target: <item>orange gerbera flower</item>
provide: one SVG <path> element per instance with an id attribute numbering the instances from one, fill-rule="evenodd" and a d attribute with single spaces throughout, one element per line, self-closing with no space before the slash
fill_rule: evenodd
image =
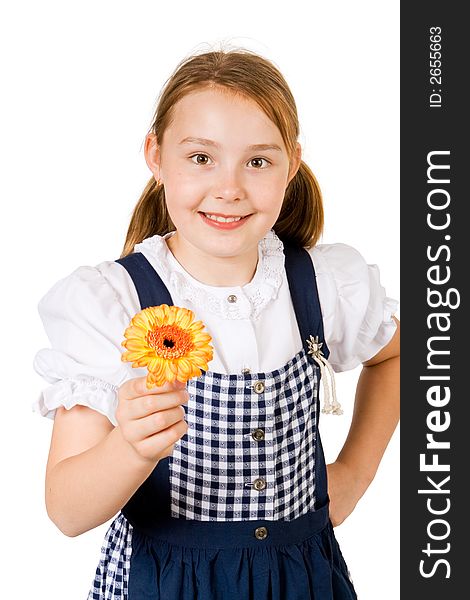
<path id="1" fill-rule="evenodd" d="M 147 388 L 163 385 L 167 381 L 172 382 L 176 380 L 184 382 L 193 377 L 201 375 L 201 369 L 208 370 L 208 363 L 213 357 L 213 349 L 209 342 L 213 339 L 210 335 L 202 331 L 205 327 L 202 321 L 194 321 L 194 313 L 188 309 L 164 304 L 144 309 L 133 317 L 129 326 L 124 333 L 125 339 L 121 344 L 128 350 L 122 354 L 122 361 L 131 362 L 133 367 L 148 367 Z"/>

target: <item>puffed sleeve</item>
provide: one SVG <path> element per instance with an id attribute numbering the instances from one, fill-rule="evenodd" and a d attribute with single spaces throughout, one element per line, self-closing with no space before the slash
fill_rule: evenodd
<path id="1" fill-rule="evenodd" d="M 132 369 L 131 364 L 121 362 L 123 334 L 133 315 L 140 310 L 135 289 L 124 268 L 116 262 L 105 262 L 95 267 L 82 266 L 55 284 L 39 302 L 38 309 L 51 346 L 38 351 L 34 359 L 34 370 L 50 384 L 33 404 L 33 411 L 53 419 L 58 406 L 63 406 L 68 409 L 78 404 L 90 407 L 104 415 L 116 426 L 115 412 L 117 405 L 117 389 L 127 378 L 141 376 L 140 369 Z"/>
<path id="2" fill-rule="evenodd" d="M 316 270 L 318 291 L 323 318 L 325 338 L 330 351 L 329 361 L 336 372 L 349 370 L 370 359 L 382 349 L 391 339 L 396 329 L 396 324 L 392 317 L 398 307 L 398 302 L 387 296 L 384 288 L 381 284 L 378 265 L 367 264 L 359 252 L 350 246 L 340 243 L 319 245 L 309 250 Z"/>

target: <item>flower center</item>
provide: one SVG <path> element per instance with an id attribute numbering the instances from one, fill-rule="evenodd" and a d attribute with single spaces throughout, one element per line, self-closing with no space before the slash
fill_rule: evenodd
<path id="1" fill-rule="evenodd" d="M 154 349 L 157 356 L 167 359 L 174 359 L 188 354 L 194 347 L 192 336 L 186 331 L 176 325 L 166 325 L 155 328 L 147 333 L 147 342 L 148 346 Z"/>

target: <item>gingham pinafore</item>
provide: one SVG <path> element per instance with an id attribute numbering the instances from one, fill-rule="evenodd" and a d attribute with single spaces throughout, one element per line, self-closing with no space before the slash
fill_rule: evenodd
<path id="1" fill-rule="evenodd" d="M 291 296 L 304 346 L 292 359 L 276 370 L 264 373 L 223 374 L 208 371 L 186 383 L 190 397 L 185 409 L 189 430 L 176 445 L 172 455 L 162 460 L 113 521 L 106 533 L 99 562 L 88 600 L 355 600 L 356 595 L 329 519 L 325 460 L 318 431 L 320 370 L 308 352 L 307 340 L 311 334 L 323 342 L 322 353 L 328 357 L 313 264 L 306 250 L 284 242 L 285 265 Z M 173 305 L 170 294 L 157 273 L 141 253 L 135 253 L 117 261 L 127 269 L 135 284 L 142 308 L 162 304 Z M 273 343 L 276 343 L 276 326 L 273 322 Z"/>

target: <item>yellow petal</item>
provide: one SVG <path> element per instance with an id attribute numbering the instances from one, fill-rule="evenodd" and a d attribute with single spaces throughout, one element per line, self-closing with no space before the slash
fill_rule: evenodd
<path id="1" fill-rule="evenodd" d="M 132 339 L 128 339 L 125 344 L 125 348 L 130 351 L 143 353 L 141 352 L 146 352 L 149 348 L 147 344 L 143 344 L 141 340 L 137 340 L 133 338 Z"/>
<path id="2" fill-rule="evenodd" d="M 150 322 L 150 314 L 145 310 L 141 311 L 141 312 L 134 316 L 131 322 L 131 327 L 139 328 L 145 331 L 149 328 Z"/>
<path id="3" fill-rule="evenodd" d="M 176 324 L 183 329 L 187 329 L 191 323 L 192 319 L 192 314 L 190 311 L 180 312 L 176 320 Z"/>
<path id="4" fill-rule="evenodd" d="M 187 379 L 189 379 L 191 375 L 192 369 L 192 362 L 186 358 L 180 358 L 177 363 L 178 371 L 178 373 Z"/>

